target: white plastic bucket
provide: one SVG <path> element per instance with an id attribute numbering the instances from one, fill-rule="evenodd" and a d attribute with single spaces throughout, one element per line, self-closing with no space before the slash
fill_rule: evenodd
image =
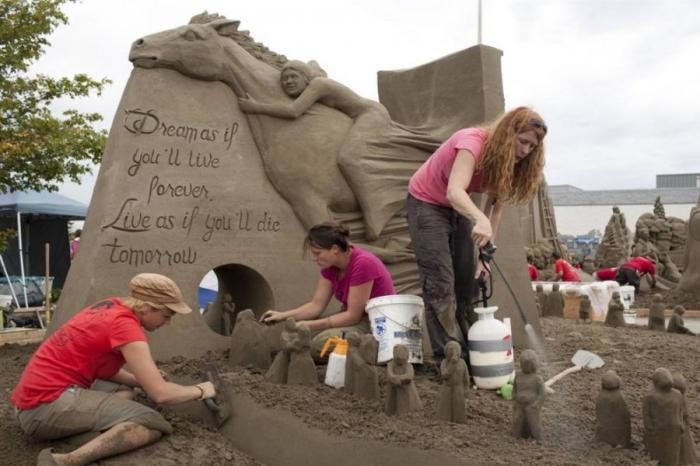
<path id="1" fill-rule="evenodd" d="M 626 285 L 624 286 L 620 286 L 620 296 L 625 310 L 629 310 L 634 302 L 635 287 Z"/>
<path id="2" fill-rule="evenodd" d="M 423 362 L 422 340 L 421 336 L 424 316 L 424 306 L 423 301 L 420 297 L 411 295 L 389 295 L 369 300 L 365 309 L 368 314 L 373 335 L 378 342 L 378 353 L 377 360 L 378 364 L 386 363 L 393 358 L 393 349 L 395 345 L 400 344 L 407 347 L 409 354 L 408 362 L 418 364 Z"/>

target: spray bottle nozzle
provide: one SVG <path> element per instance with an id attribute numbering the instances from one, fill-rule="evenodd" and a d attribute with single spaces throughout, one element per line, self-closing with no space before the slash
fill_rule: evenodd
<path id="1" fill-rule="evenodd" d="M 479 250 L 479 259 L 483 262 L 487 263 L 492 260 L 497 248 L 490 240 Z"/>

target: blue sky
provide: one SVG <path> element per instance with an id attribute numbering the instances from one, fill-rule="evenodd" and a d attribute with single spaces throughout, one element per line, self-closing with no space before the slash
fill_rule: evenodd
<path id="1" fill-rule="evenodd" d="M 700 69 L 696 56 L 700 46 L 700 2 L 686 0 L 483 0 L 483 43 L 501 49 L 506 108 L 529 104 L 541 113 L 548 122 L 546 178 L 550 184 L 572 184 L 585 189 L 629 189 L 654 187 L 656 174 L 700 172 L 698 117 L 700 113 Z M 85 0 L 65 7 L 71 23 L 56 30 L 49 40 L 53 43 L 32 71 L 61 76 L 82 72 L 114 81 L 103 96 L 58 103 L 56 109 L 74 108 L 100 112 L 106 118 L 101 127 L 109 128 L 132 67 L 127 58 L 131 42 L 143 35 L 182 25 L 193 15 L 205 10 L 241 20 L 241 27 L 275 51 L 294 59 L 317 60 L 330 76 L 367 97 L 377 99 L 376 71 L 413 67 L 477 44 L 477 0 L 377 0 L 284 2 L 263 0 L 245 2 L 164 0 Z M 84 178 L 82 185 L 66 184 L 60 191 L 67 196 L 88 203 L 95 176 Z"/>

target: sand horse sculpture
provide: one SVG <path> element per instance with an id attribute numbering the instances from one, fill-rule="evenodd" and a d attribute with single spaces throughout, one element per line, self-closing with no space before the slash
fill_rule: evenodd
<path id="1" fill-rule="evenodd" d="M 274 109 L 299 103 L 289 97 L 300 95 L 281 85 L 281 71 L 289 61 L 252 40 L 248 32 L 237 30 L 240 22 L 205 14 L 194 17 L 188 25 L 146 36 L 133 43 L 129 59 L 139 68 L 169 68 L 195 79 L 222 82 L 229 86 L 241 101 L 243 110 L 248 112 L 248 120 L 270 181 L 292 208 L 305 228 L 332 218 L 346 222 L 358 220 L 361 212 L 364 229 L 359 222 L 351 228 L 356 234 L 360 228 L 365 241 L 388 263 L 409 258 L 395 242 L 396 228 L 392 219 L 404 209 L 408 179 L 438 145 L 438 141 L 428 135 L 393 122 L 381 104 L 361 97 L 343 85 L 324 77 L 322 71 L 303 73 L 310 89 L 326 89 L 310 99 L 307 92 L 298 98 L 307 100 L 301 111 L 290 114 Z M 297 63 L 296 70 L 310 65 Z"/>

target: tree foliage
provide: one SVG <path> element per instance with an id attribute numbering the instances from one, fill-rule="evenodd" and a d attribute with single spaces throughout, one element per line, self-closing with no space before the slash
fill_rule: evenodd
<path id="1" fill-rule="evenodd" d="M 67 23 L 67 18 L 61 10 L 62 5 L 76 0 L 1 0 L 0 5 L 0 192 L 20 190 L 57 190 L 59 183 L 68 179 L 77 182 L 83 174 L 89 173 L 93 165 L 100 162 L 106 139 L 106 132 L 97 130 L 92 126 L 103 118 L 98 113 L 82 113 L 75 110 L 64 111 L 60 117 L 51 113 L 50 106 L 58 99 L 87 97 L 92 91 L 99 95 L 110 81 L 106 79 L 95 80 L 81 73 L 71 77 L 52 77 L 45 75 L 29 76 L 30 67 L 44 53 L 50 34 L 59 26 Z"/>

